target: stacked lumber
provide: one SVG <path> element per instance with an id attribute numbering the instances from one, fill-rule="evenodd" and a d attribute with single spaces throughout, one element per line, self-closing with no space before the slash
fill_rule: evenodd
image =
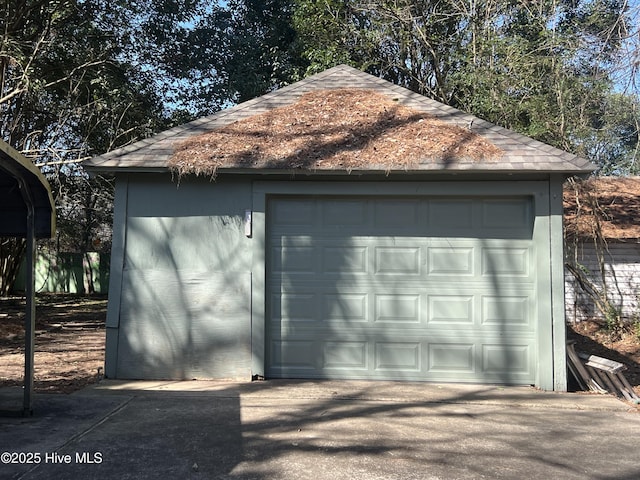
<path id="1" fill-rule="evenodd" d="M 576 352 L 574 340 L 567 343 L 567 359 L 569 369 L 583 390 L 588 390 L 600 393 L 610 393 L 623 398 L 633 403 L 640 404 L 640 398 L 635 393 L 632 387 L 622 373 L 627 368 L 624 364 L 612 360 L 581 352 Z"/>

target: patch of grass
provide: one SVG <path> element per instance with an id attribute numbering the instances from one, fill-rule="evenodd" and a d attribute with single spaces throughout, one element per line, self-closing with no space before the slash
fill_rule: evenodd
<path id="1" fill-rule="evenodd" d="M 607 302 L 606 309 L 603 313 L 604 315 L 604 322 L 603 327 L 606 333 L 614 339 L 619 339 L 624 334 L 626 325 L 622 318 L 620 309 Z"/>

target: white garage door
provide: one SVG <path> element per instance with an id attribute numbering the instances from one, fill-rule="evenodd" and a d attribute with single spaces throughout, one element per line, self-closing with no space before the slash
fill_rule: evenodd
<path id="1" fill-rule="evenodd" d="M 318 197 L 274 197 L 268 201 L 267 315 L 266 376 L 273 378 L 399 379 L 410 380 L 534 384 L 536 374 L 536 256 L 533 239 L 533 203 L 530 197 L 489 198 L 481 197 L 424 197 L 420 198 Z"/>

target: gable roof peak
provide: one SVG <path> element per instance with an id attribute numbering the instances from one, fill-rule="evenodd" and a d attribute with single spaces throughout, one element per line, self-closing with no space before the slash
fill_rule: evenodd
<path id="1" fill-rule="evenodd" d="M 264 95 L 210 115 L 160 133 L 130 145 L 83 162 L 86 167 L 98 171 L 167 171 L 178 146 L 196 137 L 280 108 L 290 107 L 300 101 L 303 95 L 310 92 L 346 89 L 367 90 L 391 100 L 404 107 L 459 128 L 466 128 L 503 152 L 499 159 L 476 159 L 465 157 L 452 157 L 446 162 L 421 160 L 412 169 L 431 171 L 476 171 L 517 173 L 522 172 L 559 172 L 567 174 L 583 174 L 594 170 L 594 166 L 584 159 L 496 125 L 347 65 L 341 64 Z M 247 163 L 241 168 L 252 171 L 267 166 L 258 162 L 254 165 Z M 361 165 L 364 170 L 385 170 L 383 165 Z M 407 170 L 407 162 L 395 162 L 396 165 L 403 165 L 402 170 Z M 285 161 L 280 168 L 289 168 Z"/>

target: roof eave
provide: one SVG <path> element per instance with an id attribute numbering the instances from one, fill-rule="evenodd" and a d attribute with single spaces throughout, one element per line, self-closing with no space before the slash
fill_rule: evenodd
<path id="1" fill-rule="evenodd" d="M 510 169 L 494 168 L 478 165 L 465 168 L 444 168 L 440 166 L 433 168 L 387 169 L 383 168 L 349 169 L 317 169 L 295 168 L 291 169 L 273 168 L 218 167 L 215 174 L 283 175 L 294 174 L 314 175 L 318 174 L 328 175 L 401 174 L 471 174 L 477 173 L 518 175 L 523 174 L 559 174 L 567 176 L 587 176 L 595 170 L 591 168 L 568 167 L 553 169 L 517 168 Z M 179 175 L 176 171 L 166 166 L 155 166 L 151 167 L 139 166 L 111 166 L 85 165 L 86 171 L 96 174 L 141 173 L 172 173 Z M 182 175 L 209 176 L 209 173 L 187 172 Z"/>
<path id="2" fill-rule="evenodd" d="M 375 175 L 389 176 L 394 175 L 440 175 L 485 174 L 520 175 L 560 174 L 565 176 L 588 175 L 593 170 L 573 169 L 567 168 L 555 170 L 539 169 L 495 169 L 479 167 L 475 168 L 457 168 L 387 169 L 380 168 L 364 169 L 308 169 L 296 168 L 292 169 L 272 168 L 254 168 L 220 167 L 216 169 L 215 174 L 188 172 L 182 175 L 207 176 L 213 176 L 226 174 L 245 175 L 297 175 L 350 176 Z M 163 171 L 172 171 L 168 168 Z"/>
<path id="3" fill-rule="evenodd" d="M 103 175 L 129 174 L 142 173 L 169 173 L 172 171 L 167 167 L 151 167 L 135 166 L 131 167 L 125 166 L 107 166 L 107 167 L 95 165 L 85 165 L 84 167 L 87 172 L 92 175 L 98 174 Z"/>

